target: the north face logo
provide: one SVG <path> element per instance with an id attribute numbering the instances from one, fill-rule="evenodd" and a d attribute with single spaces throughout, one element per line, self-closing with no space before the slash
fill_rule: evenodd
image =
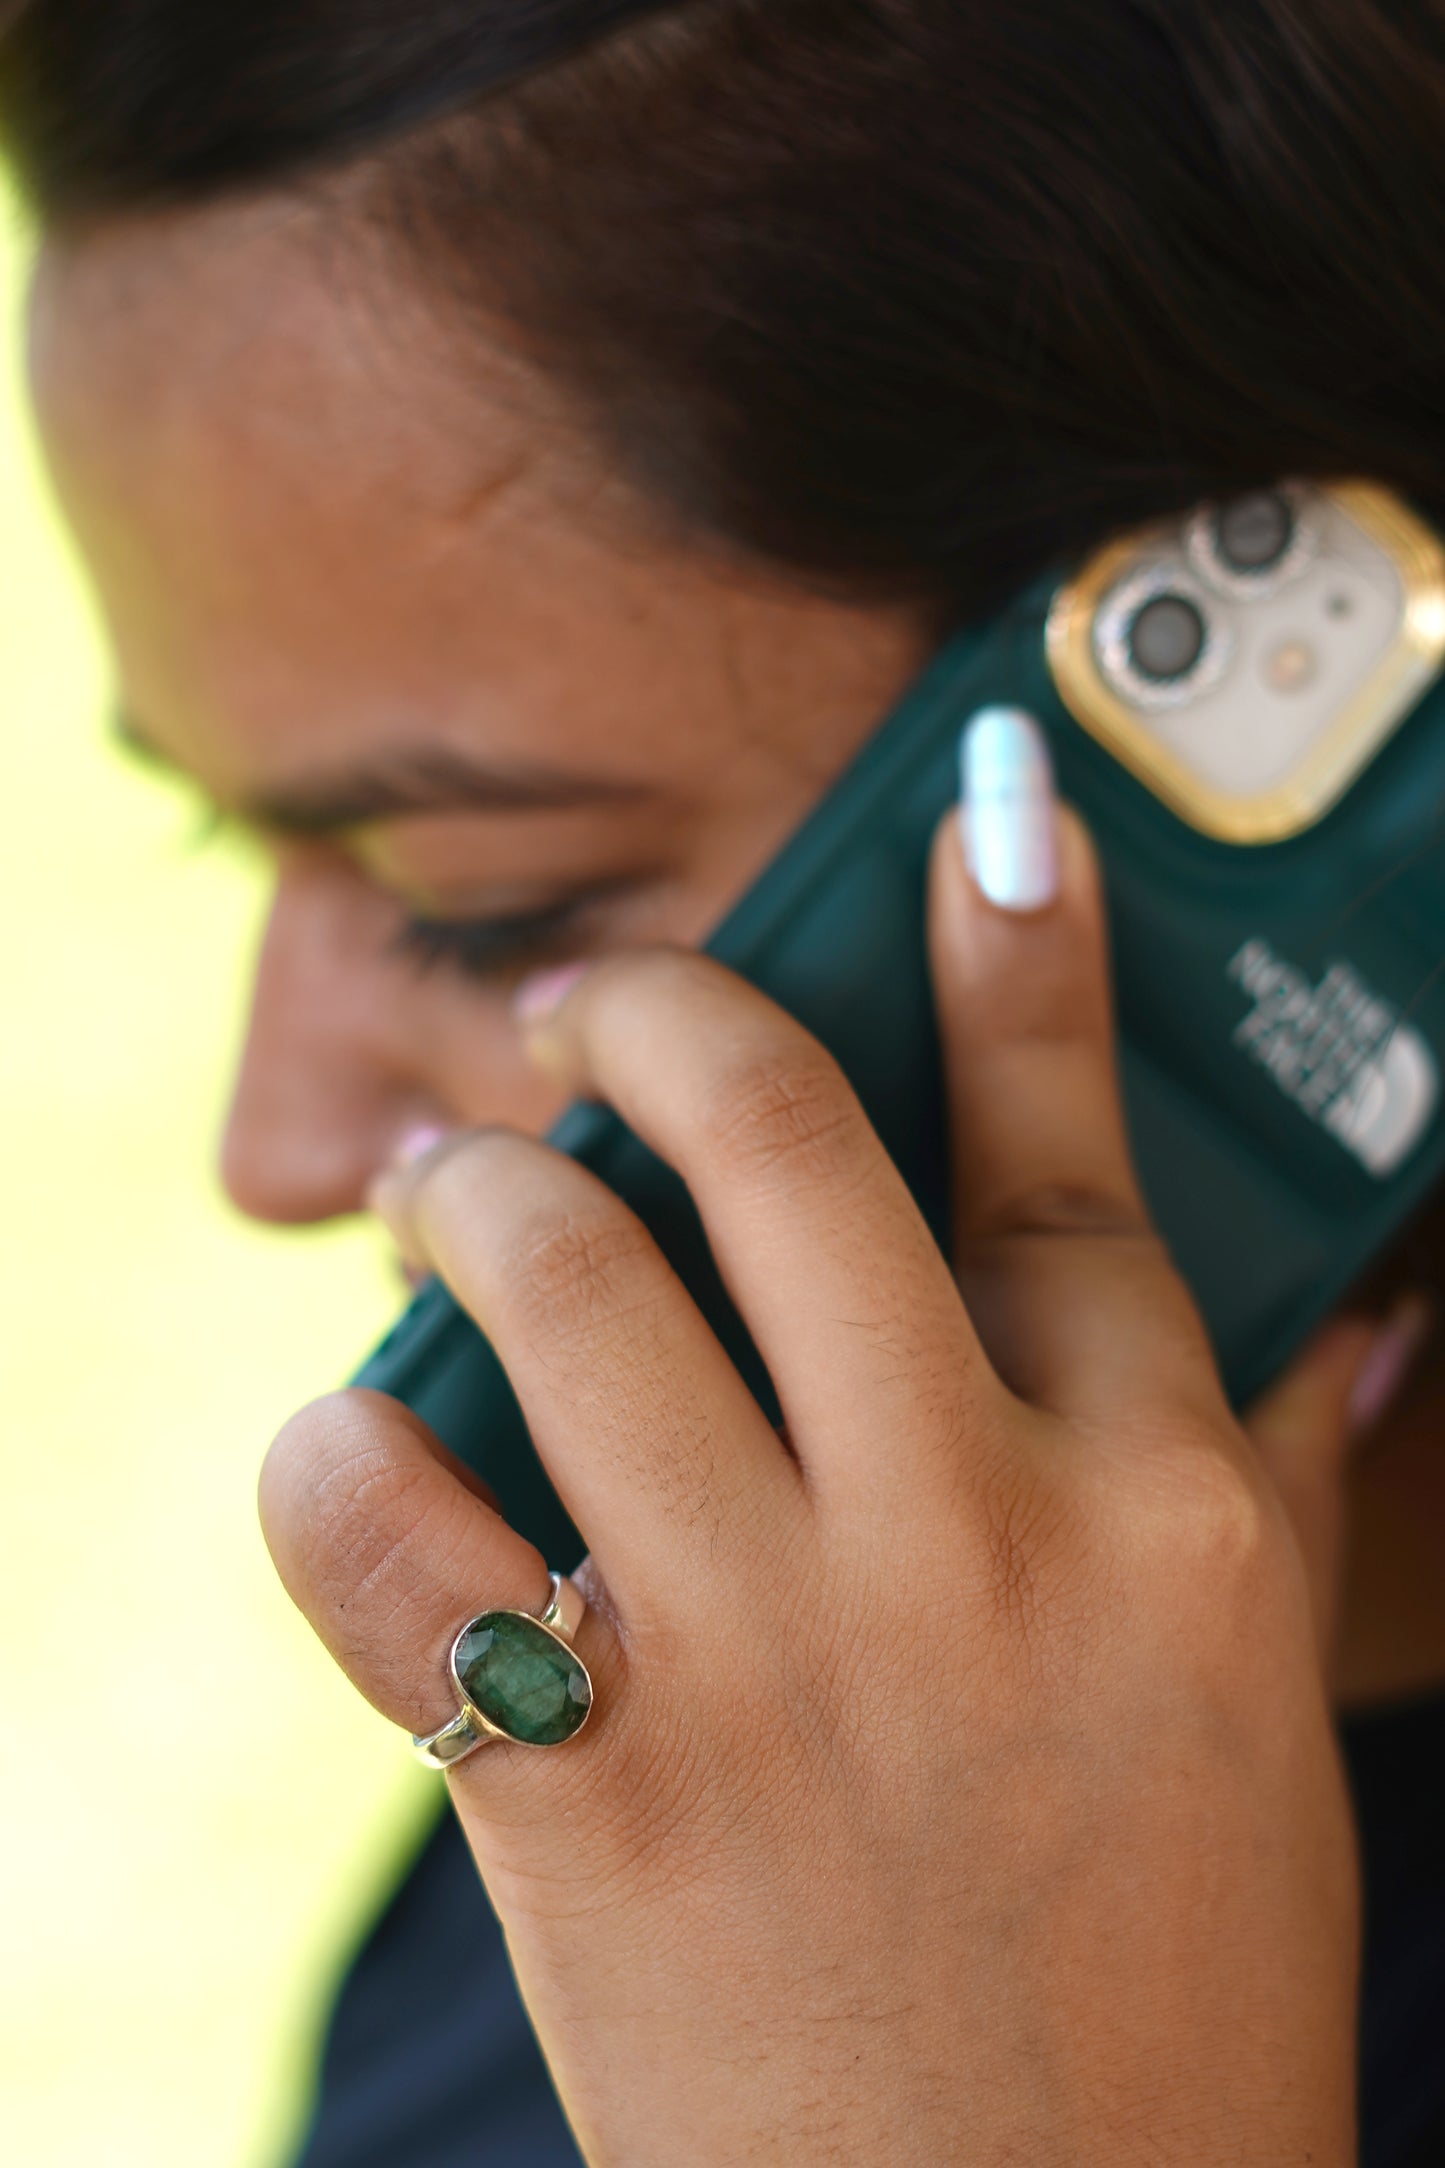
<path id="1" fill-rule="evenodd" d="M 1233 1032 L 1234 1043 L 1269 1073 L 1279 1089 L 1379 1179 L 1394 1173 L 1424 1136 L 1440 1099 L 1440 1073 L 1436 1058 L 1420 1033 L 1400 1020 L 1398 1010 L 1375 993 L 1348 963 L 1332 963 L 1317 982 L 1278 956 L 1267 941 L 1252 938 L 1231 958 L 1228 975 L 1246 990 L 1254 1005 Z"/>

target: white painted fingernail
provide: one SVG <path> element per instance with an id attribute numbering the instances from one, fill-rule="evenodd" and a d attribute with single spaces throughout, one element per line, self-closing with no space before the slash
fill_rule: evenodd
<path id="1" fill-rule="evenodd" d="M 1055 792 L 1052 763 L 1044 733 L 1034 718 L 1022 709 L 994 705 L 977 712 L 966 727 L 961 741 L 961 822 L 968 867 L 985 898 L 1006 911 L 1033 911 L 1051 903 L 1058 894 L 1060 875 Z"/>

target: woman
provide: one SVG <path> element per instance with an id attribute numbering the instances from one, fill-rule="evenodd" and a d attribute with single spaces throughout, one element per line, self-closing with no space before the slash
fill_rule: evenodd
<path id="1" fill-rule="evenodd" d="M 57 485 L 109 618 L 130 735 L 268 837 L 277 888 L 224 1155 L 231 1193 L 254 1215 L 294 1223 L 373 1206 L 415 1270 L 440 1269 L 499 1345 L 550 1471 L 590 1544 L 576 1644 L 596 1686 L 590 1726 L 555 1759 L 496 1746 L 457 1765 L 451 1792 L 572 2135 L 552 2098 L 457 1836 L 436 1839 L 370 1945 L 340 2007 L 310 2164 L 489 2162 L 1299 2162 L 1355 2159 L 1357 1870 L 1326 1695 L 1332 1677 L 1379 1699 L 1445 1671 L 1434 1562 L 1364 1550 L 1337 1640 L 1342 1463 L 1367 1430 L 1425 1519 L 1444 1379 L 1397 1397 L 1420 1334 L 1410 1250 L 1239 1427 L 1134 1185 L 1115 1091 L 1101 908 L 1088 845 L 1020 725 L 1014 797 L 971 803 L 937 838 L 930 927 L 960 1179 L 953 1257 L 944 1263 L 832 1065 L 787 1017 L 689 950 L 775 851 L 952 626 L 1121 524 L 1277 476 L 1358 473 L 1445 503 L 1439 9 L 1356 0 L 865 0 L 523 1 L 21 1 L 0 44 L 4 128 L 45 235 L 34 299 L 34 385 Z M 267 1460 L 262 1515 L 284 1580 L 362 1692 L 417 1733 L 454 1717 L 443 1661 L 456 1627 L 485 1606 L 541 1608 L 547 1566 L 405 1412 L 348 1394 L 297 1417 Z M 1439 1722 L 1427 1708 L 1352 1734 L 1368 1861 L 1394 1872 L 1366 1992 L 1366 2159 L 1397 2164 L 1443 2157 L 1431 2024 L 1441 1965 L 1416 1788 Z M 578 1089 L 608 1098 L 685 1173 L 785 1403 L 786 1444 L 764 1422 L 635 1222 L 538 1135 Z"/>

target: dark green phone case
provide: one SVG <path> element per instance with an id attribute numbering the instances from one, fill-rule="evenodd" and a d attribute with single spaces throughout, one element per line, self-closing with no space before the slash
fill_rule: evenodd
<path id="1" fill-rule="evenodd" d="M 1304 835 L 1248 849 L 1216 842 L 1189 828 L 1102 750 L 1062 707 L 1046 667 L 1043 632 L 1052 582 L 944 651 L 709 944 L 712 952 L 781 1002 L 837 1055 L 938 1236 L 946 1243 L 947 1144 L 924 934 L 925 867 L 934 826 L 956 795 L 959 732 L 979 706 L 1000 702 L 1028 707 L 1048 729 L 1064 794 L 1085 812 L 1103 854 L 1110 899 L 1126 1099 L 1143 1180 L 1159 1224 L 1201 1305 L 1236 1405 L 1264 1384 L 1398 1231 L 1445 1169 L 1445 1131 L 1435 1086 L 1445 1042 L 1445 714 L 1445 692 L 1437 682 L 1335 809 Z M 564 1571 L 583 1549 L 540 1465 L 501 1364 L 443 1287 L 426 1287 L 356 1380 L 405 1400 L 493 1487 L 508 1519 Z M 606 1109 L 574 1107 L 552 1140 L 599 1174 L 648 1224 L 771 1413 L 771 1385 L 722 1287 L 685 1186 Z"/>

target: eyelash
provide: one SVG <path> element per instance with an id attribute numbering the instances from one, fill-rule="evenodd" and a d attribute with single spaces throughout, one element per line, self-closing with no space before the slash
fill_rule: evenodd
<path id="1" fill-rule="evenodd" d="M 441 967 L 472 980 L 487 980 L 521 968 L 554 952 L 582 915 L 589 898 L 578 897 L 510 916 L 475 921 L 411 918 L 397 931 L 392 950 L 410 962 L 421 977 Z"/>

